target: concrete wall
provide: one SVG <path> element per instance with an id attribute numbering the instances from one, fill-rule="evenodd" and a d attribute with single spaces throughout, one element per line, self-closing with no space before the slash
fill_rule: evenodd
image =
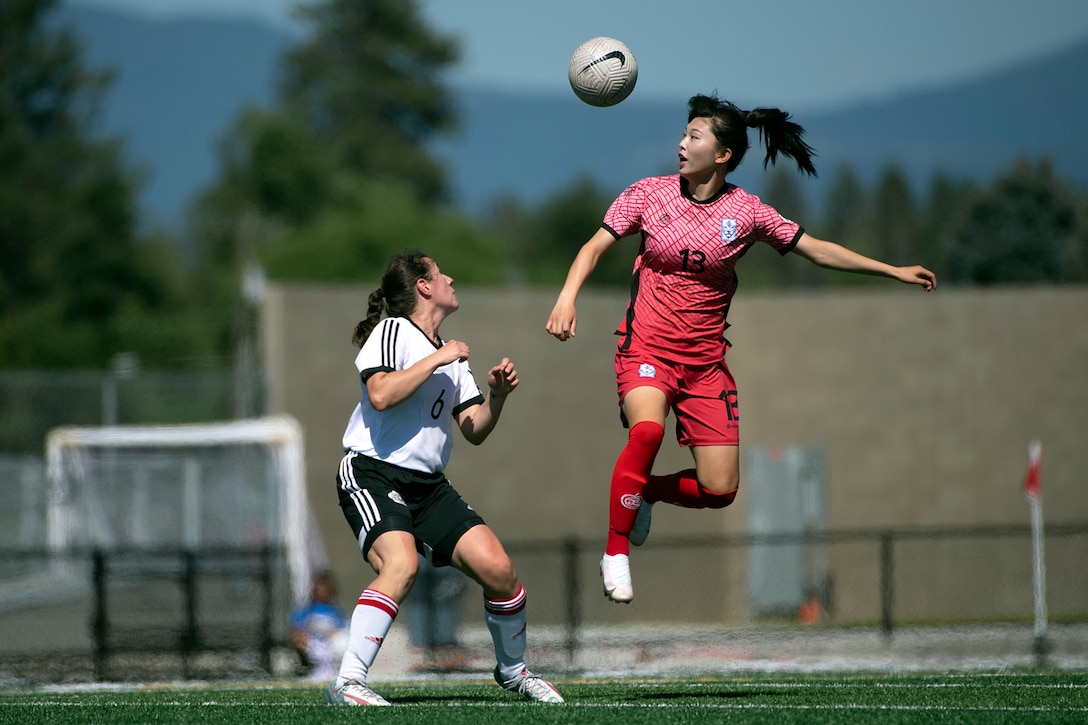
<path id="1" fill-rule="evenodd" d="M 823 444 L 827 452 L 827 527 L 834 529 L 1029 522 L 1021 487 L 1031 439 L 1042 441 L 1044 513 L 1047 522 L 1088 521 L 1085 469 L 1088 464 L 1088 287 L 943 290 L 928 294 L 889 282 L 887 286 L 859 291 L 739 294 L 731 315 L 729 362 L 739 384 L 743 444 Z M 618 421 L 612 366 L 613 331 L 627 303 L 624 293 L 583 292 L 577 339 L 560 344 L 542 330 L 556 291 L 458 289 L 462 309 L 443 324 L 442 335 L 470 343 L 472 368 L 482 386 L 487 368 L 505 354 L 515 361 L 523 384 L 508 402 L 499 427 L 481 448 L 457 441 L 448 476 L 505 541 L 549 539 L 572 534 L 604 540 L 607 523 L 606 495 L 611 468 L 626 436 Z M 361 563 L 338 507 L 333 487 L 343 428 L 359 394 L 351 335 L 374 283 L 348 288 L 272 285 L 264 314 L 264 348 L 271 379 L 271 412 L 295 415 L 305 430 L 310 498 L 334 569 L 359 577 Z M 760 485 L 742 474 L 742 494 L 736 505 L 719 512 L 656 507 L 654 534 L 690 535 L 744 532 L 746 523 L 743 488 Z M 690 466 L 690 454 L 675 445 L 670 426 L 656 472 Z"/>

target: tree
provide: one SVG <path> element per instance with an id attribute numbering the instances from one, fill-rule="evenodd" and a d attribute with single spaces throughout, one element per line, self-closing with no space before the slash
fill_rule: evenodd
<path id="1" fill-rule="evenodd" d="M 876 242 L 878 258 L 894 265 L 917 264 L 917 254 L 914 245 L 919 224 L 917 206 L 910 186 L 902 170 L 898 166 L 890 165 L 884 168 L 877 182 L 872 202 L 872 231 Z"/>
<path id="2" fill-rule="evenodd" d="M 828 274 L 796 254 L 780 255 L 767 245 L 756 244 L 746 255 L 738 270 L 741 280 L 747 285 L 773 287 L 814 287 L 826 284 Z M 761 198 L 785 216 L 805 226 L 808 216 L 807 201 L 795 167 L 784 165 L 775 167 L 770 174 L 767 187 Z"/>
<path id="3" fill-rule="evenodd" d="M 49 19 L 55 0 L 6 0 L 0 7 L 0 367 L 103 367 L 118 351 L 137 352 L 148 363 L 162 362 L 177 354 L 176 345 L 193 344 L 195 325 L 163 325 L 164 320 L 179 321 L 183 286 L 170 242 L 138 239 L 135 231 L 137 174 L 125 164 L 119 141 L 94 137 L 99 102 L 110 80 L 109 73 L 84 67 L 81 47 L 71 30 L 56 27 Z"/>
<path id="4" fill-rule="evenodd" d="M 1088 195 L 1083 195 L 1079 198 L 1077 217 L 1077 230 L 1066 268 L 1066 278 L 1071 281 L 1080 282 L 1088 282 Z"/>
<path id="5" fill-rule="evenodd" d="M 225 137 L 220 149 L 222 175 L 199 199 L 193 218 L 210 295 L 219 300 L 216 308 L 225 311 L 239 304 L 238 283 L 243 269 L 259 260 L 271 278 L 345 282 L 376 278 L 387 257 L 408 247 L 420 247 L 439 258 L 445 270 L 464 267 L 458 281 L 473 282 L 501 279 L 494 266 L 497 250 L 494 240 L 448 207 L 444 168 L 426 146 L 433 137 L 456 127 L 456 113 L 450 94 L 440 83 L 441 71 L 458 58 L 455 42 L 424 27 L 414 0 L 326 0 L 298 10 L 312 32 L 285 57 L 277 107 L 266 111 L 248 110 Z M 224 312 L 219 330 L 227 335 L 232 317 Z M 463 263 L 467 252 L 478 265 Z"/>
<path id="6" fill-rule="evenodd" d="M 937 174 L 930 182 L 920 216 L 920 223 L 917 228 L 915 246 L 918 262 L 932 269 L 940 280 L 948 277 L 949 265 L 944 256 L 949 247 L 948 238 L 959 214 L 963 212 L 977 193 L 973 184 L 967 181 L 956 179 L 944 174 Z"/>
<path id="7" fill-rule="evenodd" d="M 1078 216 L 1076 202 L 1062 181 L 1055 177 L 1051 163 L 1044 161 L 1034 164 L 1021 160 L 1010 172 L 996 180 L 989 189 L 966 208 L 948 238 L 947 260 L 949 280 L 986 285 L 1004 283 L 1034 283 L 1072 281 L 1081 265 L 1076 262 L 1083 257 L 1083 232 L 1077 228 Z"/>
<path id="8" fill-rule="evenodd" d="M 869 199 L 865 189 L 855 171 L 850 166 L 840 166 L 834 174 L 826 197 L 822 230 L 820 236 L 854 248 L 865 235 L 866 221 L 869 215 Z"/>
<path id="9" fill-rule="evenodd" d="M 309 224 L 286 232 L 266 243 L 261 255 L 267 275 L 278 280 L 321 281 L 343 283 L 378 280 L 389 256 L 407 247 L 419 247 L 440 261 L 442 271 L 461 283 L 495 285 L 504 282 L 505 263 L 497 259 L 498 244 L 467 219 L 447 208 L 430 208 L 402 185 L 361 180 L 351 175 L 338 179 L 335 204 L 327 204 Z"/>
<path id="10" fill-rule="evenodd" d="M 848 166 L 841 166 L 835 172 L 826 198 L 822 227 L 814 236 L 833 241 L 867 256 L 880 256 L 872 224 L 872 196 L 864 186 L 854 170 Z M 864 275 L 833 275 L 831 282 L 837 286 L 862 286 L 875 283 L 875 278 Z"/>
<path id="11" fill-rule="evenodd" d="M 338 169 L 328 150 L 297 118 L 285 113 L 271 113 L 248 108 L 242 115 L 236 127 L 228 134 L 220 148 L 223 171 L 223 188 L 235 190 L 237 197 L 233 203 L 241 208 L 255 208 L 264 216 L 289 225 L 302 225 L 310 221 L 328 200 L 332 186 L 331 179 Z"/>
<path id="12" fill-rule="evenodd" d="M 562 285 L 569 268 L 579 250 L 598 228 L 612 199 L 603 192 L 598 183 L 588 176 L 581 176 L 548 197 L 534 210 L 529 212 L 520 229 L 514 230 L 517 235 L 512 244 L 521 246 L 520 257 L 524 277 L 530 284 L 556 286 Z M 593 286 L 629 286 L 638 243 L 635 239 L 625 239 L 618 242 L 608 254 L 601 259 L 587 283 Z"/>
<path id="13" fill-rule="evenodd" d="M 327 0 L 300 8 L 301 17 L 314 29 L 307 41 L 288 54 L 282 93 L 283 112 L 300 120 L 320 146 L 328 148 L 336 164 L 362 176 L 394 179 L 428 200 L 440 199 L 445 192 L 444 169 L 427 151 L 426 144 L 434 135 L 455 129 L 456 117 L 451 95 L 439 81 L 442 71 L 459 58 L 455 40 L 436 34 L 424 25 L 414 0 Z"/>

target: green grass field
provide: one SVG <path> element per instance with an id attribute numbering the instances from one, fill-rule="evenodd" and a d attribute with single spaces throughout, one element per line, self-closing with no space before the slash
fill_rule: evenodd
<path id="1" fill-rule="evenodd" d="M 781 725 L 785 723 L 965 723 L 987 725 L 997 723 L 1088 723 L 1088 672 L 996 672 L 872 674 L 858 673 L 788 674 L 757 673 L 727 676 L 555 679 L 568 702 L 561 706 L 521 702 L 482 678 L 374 683 L 374 688 L 395 704 L 385 708 L 330 707 L 323 704 L 323 688 L 295 683 L 161 684 L 0 689 L 0 723 L 197 723 L 207 725 L 246 723 L 343 723 L 376 722 L 399 724 L 483 725 L 489 723 L 562 723 L 566 724 L 695 723 L 728 722 Z"/>

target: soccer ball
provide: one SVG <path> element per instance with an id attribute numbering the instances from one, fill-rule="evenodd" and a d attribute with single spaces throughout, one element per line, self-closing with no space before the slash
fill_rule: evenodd
<path id="1" fill-rule="evenodd" d="M 627 98 L 635 87 L 638 73 L 635 56 L 624 43 L 609 37 L 595 37 L 580 45 L 572 54 L 568 71 L 569 82 L 576 96 L 589 105 L 600 107 L 614 106 Z"/>

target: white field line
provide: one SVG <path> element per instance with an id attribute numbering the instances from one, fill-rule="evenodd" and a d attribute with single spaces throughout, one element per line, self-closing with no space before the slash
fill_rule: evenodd
<path id="1" fill-rule="evenodd" d="M 815 705 L 795 705 L 744 703 L 714 703 L 697 705 L 698 709 L 789 711 L 880 711 L 1001 713 L 1088 713 L 1088 707 L 1032 706 L 1019 707 L 1009 706 L 901 705 L 861 704 L 850 703 Z M 190 707 L 257 708 L 282 709 L 316 709 L 325 710 L 330 707 L 322 703 L 307 704 L 293 703 L 251 703 L 208 701 L 197 702 L 164 701 L 154 703 L 155 706 Z M 556 707 L 591 709 L 654 709 L 691 708 L 692 704 L 653 703 L 580 703 L 567 701 L 564 705 Z M 24 703 L 0 703 L 0 712 L 9 707 L 73 707 L 88 708 L 130 707 L 135 704 L 129 701 L 85 703 L 66 701 L 37 701 Z M 454 709 L 490 708 L 501 707 L 522 708 L 530 704 L 523 701 L 495 702 L 458 702 L 434 703 L 427 705 Z M 420 707 L 419 703 L 413 703 L 412 707 Z"/>

